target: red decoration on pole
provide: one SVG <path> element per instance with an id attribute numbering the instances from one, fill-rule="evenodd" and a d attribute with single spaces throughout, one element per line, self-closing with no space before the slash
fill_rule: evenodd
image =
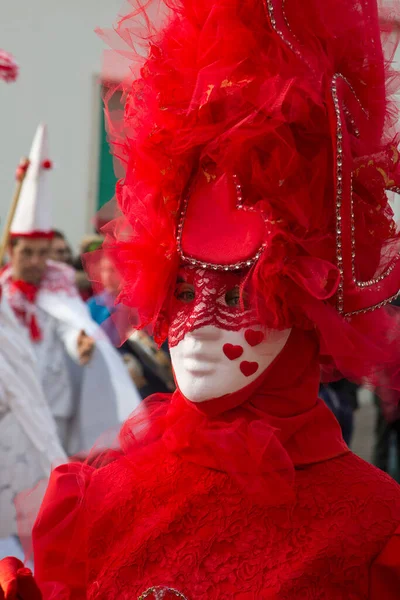
<path id="1" fill-rule="evenodd" d="M 28 159 L 26 158 L 22 158 L 17 168 L 16 173 L 16 180 L 20 182 L 24 179 L 28 168 L 30 163 Z"/>
<path id="2" fill-rule="evenodd" d="M 15 82 L 18 76 L 19 68 L 12 55 L 8 53 L 3 50 L 0 50 L 0 79 L 8 83 Z"/>

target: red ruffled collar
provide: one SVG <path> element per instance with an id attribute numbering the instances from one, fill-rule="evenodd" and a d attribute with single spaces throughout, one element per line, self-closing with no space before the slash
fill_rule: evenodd
<path id="1" fill-rule="evenodd" d="M 342 455 L 348 451 L 335 417 L 322 401 L 318 399 L 319 374 L 317 357 L 318 351 L 313 335 L 299 330 L 293 330 L 285 349 L 260 378 L 238 393 L 196 405 L 187 400 L 178 390 L 169 399 L 160 396 L 149 399 L 144 410 L 137 413 L 127 422 L 121 433 L 122 449 L 134 459 L 139 459 L 138 450 L 143 449 L 147 457 L 152 443 L 162 443 L 166 450 L 190 462 L 230 475 L 249 492 L 273 502 L 289 500 L 293 495 L 295 475 L 295 470 Z"/>

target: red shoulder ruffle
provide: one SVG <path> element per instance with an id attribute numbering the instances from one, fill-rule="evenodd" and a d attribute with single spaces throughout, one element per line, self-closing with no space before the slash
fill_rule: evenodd
<path id="1" fill-rule="evenodd" d="M 37 520 L 33 529 L 32 537 L 35 554 L 35 578 L 41 589 L 44 598 L 52 598 L 74 600 L 86 599 L 86 536 L 87 522 L 85 518 L 85 495 L 91 479 L 93 468 L 85 464 L 71 463 L 56 468 L 51 475 L 48 487 Z"/>

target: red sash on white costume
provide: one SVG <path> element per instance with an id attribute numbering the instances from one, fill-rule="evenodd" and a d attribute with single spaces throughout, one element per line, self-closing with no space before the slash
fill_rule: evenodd
<path id="1" fill-rule="evenodd" d="M 5 294 L 9 303 L 18 319 L 29 331 L 30 337 L 33 342 L 40 342 L 42 339 L 42 334 L 38 323 L 36 299 L 39 291 L 44 291 L 55 293 L 61 292 L 70 297 L 77 297 L 78 293 L 75 286 L 73 270 L 69 267 L 60 263 L 55 263 L 49 260 L 44 277 L 39 286 L 35 286 L 20 280 L 14 280 L 12 276 L 12 269 L 10 265 L 6 266 L 3 270 L 0 276 L 0 284 L 4 286 Z"/>

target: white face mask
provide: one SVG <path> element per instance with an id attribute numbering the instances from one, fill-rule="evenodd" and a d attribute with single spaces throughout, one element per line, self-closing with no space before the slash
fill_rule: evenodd
<path id="1" fill-rule="evenodd" d="M 290 332 L 289 328 L 283 331 L 269 330 L 264 333 L 258 326 L 246 327 L 237 331 L 224 330 L 213 325 L 208 325 L 187 332 L 181 341 L 171 348 L 171 357 L 177 383 L 180 390 L 187 399 L 193 402 L 198 403 L 217 398 L 236 392 L 250 384 L 263 373 L 283 349 L 288 339 Z"/>

